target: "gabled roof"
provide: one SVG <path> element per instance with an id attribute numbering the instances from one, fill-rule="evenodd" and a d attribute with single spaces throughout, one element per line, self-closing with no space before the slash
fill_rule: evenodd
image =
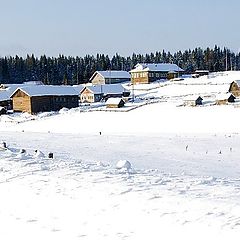
<path id="1" fill-rule="evenodd" d="M 29 86 L 25 86 L 17 88 L 12 94 L 11 97 L 13 96 L 15 92 L 19 90 L 19 89 L 29 96 L 31 97 L 36 96 L 77 96 L 78 94 L 78 93 L 73 87 L 69 86 L 60 86 L 42 85 L 27 85 Z"/>
<path id="2" fill-rule="evenodd" d="M 184 70 L 175 64 L 163 63 L 155 63 L 157 64 L 149 63 L 140 63 L 136 65 L 134 69 L 129 72 L 149 71 L 153 71 L 166 72 L 183 72 Z"/>
<path id="3" fill-rule="evenodd" d="M 124 88 L 121 84 L 105 84 L 103 85 L 99 85 L 87 86 L 86 88 L 90 90 L 92 93 L 97 94 L 120 94 L 124 92 L 130 92 Z"/>
<path id="4" fill-rule="evenodd" d="M 122 100 L 123 102 L 122 98 L 110 98 L 106 101 L 106 105 L 111 104 L 118 105 Z"/>
<path id="5" fill-rule="evenodd" d="M 120 79 L 129 79 L 131 78 L 129 73 L 126 71 L 118 71 L 112 70 L 114 71 L 96 71 L 92 76 L 90 79 L 90 81 L 92 81 L 94 77 L 98 74 L 99 74 L 103 77 L 105 78 Z"/>

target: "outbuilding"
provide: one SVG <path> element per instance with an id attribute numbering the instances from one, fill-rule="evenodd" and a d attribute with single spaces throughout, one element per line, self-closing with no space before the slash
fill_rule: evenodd
<path id="1" fill-rule="evenodd" d="M 216 96 L 216 104 L 219 105 L 223 105 L 228 103 L 228 102 L 232 103 L 233 101 L 234 103 L 236 98 L 233 94 L 229 93 L 225 93 L 227 94 L 221 94 Z"/>
<path id="2" fill-rule="evenodd" d="M 123 107 L 125 103 L 123 99 L 121 98 L 109 98 L 106 102 L 106 107 L 109 108 L 119 108 Z"/>
<path id="3" fill-rule="evenodd" d="M 193 106 L 202 105 L 203 98 L 200 96 L 190 96 L 184 99 L 184 105 L 189 106 Z"/>

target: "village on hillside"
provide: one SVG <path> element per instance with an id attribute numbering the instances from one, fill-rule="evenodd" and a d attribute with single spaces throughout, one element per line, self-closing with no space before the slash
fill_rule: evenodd
<path id="1" fill-rule="evenodd" d="M 63 109 L 79 108 L 79 111 L 129 111 L 147 104 L 159 102 L 165 102 L 174 103 L 177 107 L 192 106 L 204 106 L 232 104 L 237 107 L 240 103 L 239 99 L 240 93 L 240 71 L 212 72 L 204 70 L 198 70 L 190 74 L 186 74 L 185 71 L 175 64 L 163 63 L 139 63 L 130 71 L 96 71 L 89 80 L 89 83 L 78 85 L 45 85 L 39 81 L 31 81 L 20 84 L 0 84 L 0 114 L 10 114 L 20 112 L 26 112 L 30 114 L 36 114 L 42 112 L 48 112 L 57 111 Z"/>

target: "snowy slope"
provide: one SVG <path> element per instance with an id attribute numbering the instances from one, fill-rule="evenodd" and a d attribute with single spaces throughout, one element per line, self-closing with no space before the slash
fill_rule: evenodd
<path id="1" fill-rule="evenodd" d="M 216 73 L 209 78 L 189 79 L 179 82 L 155 83 L 148 87 L 136 86 L 135 93 L 137 97 L 134 110 L 126 112 L 105 112 L 101 105 L 100 112 L 96 105 L 90 109 L 85 106 L 70 110 L 64 109 L 57 113 L 42 113 L 34 116 L 23 114 L 1 115 L 0 122 L 1 139 L 7 143 L 8 149 L 0 149 L 0 225 L 0 236 L 7 239 L 115 239 L 239 239 L 240 229 L 240 177 L 239 149 L 240 139 L 240 128 L 238 122 L 240 115 L 240 109 L 236 103 L 225 106 L 205 105 L 201 107 L 181 107 L 183 98 L 194 94 L 203 94 L 212 98 L 215 94 L 224 93 L 232 81 L 239 79 L 239 72 Z M 130 161 L 132 168 L 128 170 L 118 168 L 125 161 Z M 51 151 L 54 155 L 53 160 L 47 157 Z"/>

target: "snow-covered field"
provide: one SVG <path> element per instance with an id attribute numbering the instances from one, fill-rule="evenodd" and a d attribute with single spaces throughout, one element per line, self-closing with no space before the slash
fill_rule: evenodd
<path id="1" fill-rule="evenodd" d="M 32 116 L 25 114 L 1 115 L 0 120 L 1 139 L 7 143 L 7 150 L 0 150 L 0 239 L 148 239 L 238 239 L 240 234 L 240 147 L 240 126 L 237 121 L 240 117 L 240 109 L 236 103 L 226 106 L 179 107 L 185 95 L 197 94 L 213 95 L 226 92 L 231 81 L 240 79 L 240 72 L 230 72 L 216 75 L 211 78 L 189 79 L 176 83 L 164 83 L 160 86 L 142 90 L 135 89 L 136 95 L 147 100 L 150 96 L 160 100 L 156 103 L 149 104 L 128 112 L 81 111 L 81 109 L 74 109 L 57 113 L 48 113 Z M 131 162 L 131 168 L 117 168 L 120 160 Z M 54 155 L 53 160 L 47 157 L 51 151 Z M 34 150 L 40 150 L 44 155 L 36 154 Z"/>

